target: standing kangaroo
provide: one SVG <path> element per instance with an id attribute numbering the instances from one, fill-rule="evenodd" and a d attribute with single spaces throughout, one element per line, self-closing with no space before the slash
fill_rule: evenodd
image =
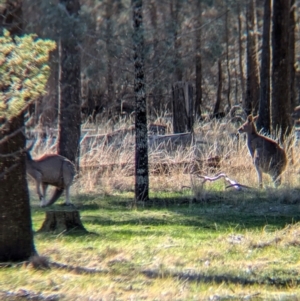
<path id="1" fill-rule="evenodd" d="M 69 190 L 74 178 L 75 174 L 75 166 L 71 161 L 64 157 L 59 155 L 53 154 L 44 155 L 40 158 L 36 160 L 32 159 L 31 155 L 26 151 L 26 170 L 27 174 L 31 176 L 35 180 L 37 193 L 41 201 L 41 207 L 49 206 L 56 202 L 61 195 L 65 188 L 66 192 L 66 205 L 71 205 L 69 194 Z M 45 198 L 48 185 L 51 185 L 56 187 L 55 191 L 51 199 L 47 202 Z M 42 186 L 43 194 L 41 191 L 41 185 Z"/>
<path id="2" fill-rule="evenodd" d="M 281 175 L 285 169 L 287 164 L 287 157 L 285 152 L 275 141 L 271 139 L 258 134 L 254 122 L 257 117 L 253 118 L 252 115 L 249 115 L 246 122 L 238 129 L 239 133 L 247 133 L 247 145 L 257 172 L 259 187 L 262 188 L 262 172 L 267 173 L 271 176 L 276 188 L 281 184 Z"/>

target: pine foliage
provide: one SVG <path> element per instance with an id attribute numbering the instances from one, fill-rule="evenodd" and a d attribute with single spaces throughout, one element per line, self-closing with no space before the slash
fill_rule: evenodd
<path id="1" fill-rule="evenodd" d="M 31 103 L 46 93 L 46 85 L 50 72 L 50 68 L 48 64 L 49 56 L 49 52 L 56 48 L 56 43 L 50 40 L 37 39 L 37 35 L 31 34 L 12 38 L 9 32 L 5 30 L 0 38 L 0 75 L 1 79 L 0 86 L 0 121 L 8 121 L 18 115 Z"/>

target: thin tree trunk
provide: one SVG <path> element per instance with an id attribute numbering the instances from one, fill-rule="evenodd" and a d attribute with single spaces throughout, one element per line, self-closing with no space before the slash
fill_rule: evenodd
<path id="1" fill-rule="evenodd" d="M 274 132 L 280 130 L 280 142 L 284 141 L 285 135 L 290 133 L 291 129 L 291 118 L 289 117 L 290 107 L 290 97 L 289 88 L 290 90 L 289 57 L 289 52 L 288 48 L 289 44 L 289 17 L 290 1 L 284 0 L 273 0 L 273 19 L 272 42 L 273 51 L 272 88 L 272 131 Z"/>
<path id="2" fill-rule="evenodd" d="M 195 39 L 196 45 L 196 56 L 195 60 L 196 64 L 196 91 L 195 110 L 195 118 L 199 117 L 201 120 L 201 116 L 202 92 L 202 67 L 201 48 L 201 44 L 202 34 L 201 30 L 202 20 L 201 16 L 202 14 L 202 10 L 201 1 L 197 1 L 197 11 L 198 11 L 196 24 L 196 28 L 198 28 L 198 30 L 196 30 L 196 35 Z"/>
<path id="3" fill-rule="evenodd" d="M 227 75 L 227 79 L 228 83 L 227 90 L 227 100 L 228 110 L 230 110 L 231 106 L 230 93 L 231 95 L 231 76 L 230 72 L 229 53 L 229 38 L 228 21 L 228 17 L 229 11 L 227 5 L 227 0 L 226 2 L 226 9 L 227 11 L 225 17 L 225 30 L 226 48 L 226 57 Z"/>
<path id="4" fill-rule="evenodd" d="M 270 68 L 270 38 L 271 16 L 271 0 L 265 0 L 264 7 L 263 36 L 262 49 L 261 62 L 260 79 L 261 83 L 260 90 L 259 116 L 257 122 L 257 126 L 258 130 L 263 130 L 264 133 L 269 134 L 271 129 L 270 118 L 270 81 L 271 77 Z"/>
<path id="5" fill-rule="evenodd" d="M 296 75 L 295 64 L 295 45 L 296 41 L 295 37 L 296 21 L 296 15 L 295 17 L 296 11 L 296 5 L 295 0 L 291 0 L 290 6 L 291 6 L 290 10 L 289 19 L 289 53 L 290 83 L 290 90 L 291 108 L 290 106 L 291 112 L 297 106 L 296 93 L 295 79 Z"/>
<path id="6" fill-rule="evenodd" d="M 135 71 L 134 88 L 136 105 L 135 116 L 136 141 L 135 160 L 135 202 L 146 202 L 149 198 L 149 186 L 148 163 L 148 145 L 147 122 L 145 83 L 144 72 L 144 42 L 142 4 L 142 0 L 132 0 L 133 18 L 133 30 L 134 66 Z"/>
<path id="7" fill-rule="evenodd" d="M 179 15 L 180 17 L 181 4 L 181 0 L 171 0 L 170 3 L 170 8 L 172 21 L 172 25 L 174 41 L 174 65 L 175 69 L 174 74 L 175 78 L 174 79 L 175 82 L 184 80 L 183 79 L 183 74 L 181 58 L 180 51 L 181 43 L 181 39 L 182 38 L 178 37 L 178 33 L 180 26 L 180 20 Z"/>
<path id="8" fill-rule="evenodd" d="M 256 115 L 258 111 L 259 97 L 259 73 L 257 53 L 256 21 L 256 13 L 255 4 L 254 0 L 248 0 L 247 9 L 247 84 L 245 100 L 245 110 L 247 114 L 254 113 L 252 114 Z"/>
<path id="9" fill-rule="evenodd" d="M 219 59 L 218 64 L 218 79 L 217 96 L 216 101 L 213 113 L 213 116 L 216 116 L 219 111 L 222 99 L 222 83 L 223 85 L 222 78 L 222 68 L 221 59 Z"/>
<path id="10" fill-rule="evenodd" d="M 76 33 L 70 33 L 69 37 L 63 37 L 60 42 L 59 48 L 60 66 L 60 70 L 59 74 L 60 78 L 59 97 L 59 124 L 58 147 L 58 153 L 61 155 L 66 157 L 73 162 L 77 164 L 77 169 L 79 163 L 75 161 L 79 156 L 79 146 L 81 122 L 80 107 L 80 94 L 81 90 L 80 85 L 80 53 L 78 49 L 76 37 Z M 61 4 L 66 6 L 66 9 L 73 18 L 77 18 L 80 8 L 79 0 L 60 0 Z"/>
<path id="11" fill-rule="evenodd" d="M 159 76 L 159 71 L 156 67 L 152 75 L 152 83 L 153 87 L 152 90 L 153 92 L 151 96 L 152 100 L 151 102 L 148 103 L 148 109 L 149 107 L 148 116 L 153 117 L 154 113 L 155 114 L 160 117 L 163 112 L 164 104 L 162 87 Z M 157 5 L 156 0 L 152 0 L 150 4 L 150 16 L 151 24 L 153 28 L 154 32 L 153 39 L 153 57 L 155 60 L 155 62 L 158 66 L 160 62 L 160 56 L 158 48 L 159 38 L 158 40 L 160 28 L 158 27 L 157 18 Z M 152 101 L 152 105 L 151 104 Z"/>
<path id="12" fill-rule="evenodd" d="M 114 83 L 113 79 L 112 60 L 112 55 L 113 55 L 111 42 L 112 34 L 112 23 L 111 19 L 113 12 L 113 2 L 107 0 L 106 5 L 106 12 L 105 16 L 106 22 L 106 34 L 105 38 L 106 44 L 107 64 L 107 75 L 106 79 L 108 98 L 108 99 L 111 104 L 114 100 Z"/>
<path id="13" fill-rule="evenodd" d="M 20 261 L 27 260 L 36 253 L 34 245 L 31 216 L 28 188 L 27 186 L 25 157 L 22 151 L 25 147 L 26 143 L 24 132 L 24 117 L 22 112 L 19 116 L 12 118 L 11 121 L 1 125 L 0 132 L 0 154 L 6 157 L 0 156 L 0 251 L 0 261 Z M 0 29 L 4 28 L 9 29 L 12 36 L 23 34 L 22 27 L 22 1 L 7 1 L 6 8 L 0 17 Z"/>
<path id="14" fill-rule="evenodd" d="M 240 5 L 240 1 L 237 1 L 238 13 L 238 35 L 239 53 L 239 64 L 240 76 L 242 95 L 242 99 L 244 102 L 245 98 L 245 83 L 243 65 L 243 54 L 242 35 L 242 27 L 241 16 Z"/>

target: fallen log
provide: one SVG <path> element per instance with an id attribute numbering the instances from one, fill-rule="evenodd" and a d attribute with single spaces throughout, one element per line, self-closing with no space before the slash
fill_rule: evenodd
<path id="1" fill-rule="evenodd" d="M 221 169 L 221 159 L 218 155 L 207 159 L 184 160 L 179 162 L 161 162 L 149 163 L 149 171 L 150 175 L 156 176 L 161 175 L 169 175 L 180 170 L 185 174 L 200 174 L 207 171 L 212 172 Z M 134 176 L 134 163 L 130 162 L 126 163 L 122 163 L 100 164 L 81 164 L 81 173 L 89 171 L 95 171 L 98 177 L 105 176 L 112 174 L 121 170 L 125 176 Z"/>

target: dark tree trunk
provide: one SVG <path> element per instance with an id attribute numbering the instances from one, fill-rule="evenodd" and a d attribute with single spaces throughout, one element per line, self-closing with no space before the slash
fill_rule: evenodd
<path id="1" fill-rule="evenodd" d="M 214 107 L 213 116 L 216 116 L 218 112 L 219 114 L 220 107 L 222 100 L 222 83 L 223 85 L 222 78 L 222 68 L 221 59 L 219 59 L 218 64 L 218 80 L 217 95 L 216 102 Z"/>
<path id="2" fill-rule="evenodd" d="M 243 57 L 242 32 L 242 26 L 240 6 L 240 1 L 237 1 L 238 15 L 238 33 L 239 39 L 238 37 L 239 47 L 239 64 L 240 76 L 242 95 L 242 101 L 240 102 L 244 102 L 245 100 L 245 83 L 243 65 Z"/>
<path id="3" fill-rule="evenodd" d="M 79 157 L 79 147 L 81 119 L 80 110 L 80 53 L 78 49 L 76 33 L 71 31 L 68 36 L 62 36 L 59 47 L 60 57 L 60 70 L 59 74 L 60 78 L 59 80 L 60 84 L 59 103 L 59 124 L 58 147 L 58 153 L 61 155 L 66 157 L 73 162 L 78 164 L 75 159 Z M 60 3 L 65 6 L 67 11 L 73 18 L 77 18 L 80 8 L 79 0 L 60 0 Z"/>
<path id="4" fill-rule="evenodd" d="M 35 253 L 30 208 L 29 195 L 27 186 L 26 173 L 25 157 L 21 150 L 25 148 L 26 141 L 22 129 L 24 125 L 23 114 L 12 119 L 0 132 L 0 155 L 7 155 L 18 152 L 18 154 L 5 157 L 0 157 L 0 234 L 0 261 L 19 261 L 26 260 Z M 9 135 L 13 135 L 10 138 L 6 139 Z"/>
<path id="5" fill-rule="evenodd" d="M 107 1 L 106 4 L 106 12 L 105 16 L 106 26 L 106 31 L 105 40 L 106 44 L 107 64 L 107 76 L 106 80 L 107 88 L 108 100 L 111 104 L 114 100 L 114 82 L 113 78 L 112 61 L 113 54 L 112 47 L 112 42 L 111 40 L 113 35 L 112 28 L 112 22 L 111 18 L 113 14 L 113 1 Z"/>
<path id="6" fill-rule="evenodd" d="M 160 117 L 164 110 L 164 105 L 162 86 L 160 80 L 160 69 L 156 67 L 153 72 L 152 77 L 152 81 L 153 85 L 151 97 L 147 98 L 152 100 L 148 104 L 148 116 L 154 117 L 155 115 Z M 153 36 L 153 54 L 154 64 L 159 65 L 161 56 L 158 49 L 159 39 L 158 39 L 160 32 L 161 28 L 158 27 L 157 18 L 157 9 L 158 11 L 156 0 L 152 0 L 150 4 L 150 18 L 154 33 Z"/>
<path id="7" fill-rule="evenodd" d="M 192 132 L 193 130 L 193 89 L 191 84 L 186 82 L 178 82 L 173 85 L 172 89 L 173 95 L 173 130 L 174 134 L 177 133 Z"/>
<path id="8" fill-rule="evenodd" d="M 264 7 L 264 13 L 263 36 L 262 49 L 261 62 L 260 79 L 261 83 L 260 90 L 259 115 L 256 125 L 257 125 L 258 130 L 262 130 L 265 134 L 270 134 L 271 127 L 270 120 L 270 59 L 270 37 L 271 15 L 271 0 L 265 0 Z"/>
<path id="9" fill-rule="evenodd" d="M 272 132 L 276 131 L 280 129 L 280 138 L 281 143 L 284 139 L 285 135 L 290 133 L 291 129 L 291 120 L 289 115 L 290 111 L 290 101 L 286 101 L 290 99 L 289 91 L 290 87 L 289 60 L 289 17 L 290 1 L 286 0 L 273 0 L 273 20 L 272 43 L 273 52 L 272 87 Z"/>
<path id="10" fill-rule="evenodd" d="M 291 112 L 293 111 L 293 110 L 297 105 L 296 88 L 295 83 L 296 85 L 295 77 L 296 79 L 295 58 L 295 45 L 296 41 L 295 37 L 296 23 L 296 9 L 295 0 L 291 0 L 290 6 L 291 6 L 290 10 L 289 19 L 289 56 L 290 86 Z"/>
<path id="11" fill-rule="evenodd" d="M 149 200 L 149 186 L 148 163 L 148 145 L 147 122 L 147 112 L 144 71 L 144 40 L 143 25 L 142 4 L 142 0 L 132 0 L 133 18 L 133 37 L 134 59 L 134 68 L 135 72 L 134 87 L 136 106 L 135 122 L 136 136 L 135 165 L 135 202 L 144 202 Z"/>
<path id="12" fill-rule="evenodd" d="M 181 39 L 178 35 L 180 27 L 181 21 L 180 23 L 180 19 L 181 1 L 183 0 L 171 0 L 170 3 L 170 9 L 172 21 L 172 25 L 174 41 L 174 65 L 175 69 L 174 74 L 175 78 L 174 79 L 175 82 L 180 81 L 182 81 L 183 77 L 182 62 L 180 52 L 181 43 Z"/>
<path id="13" fill-rule="evenodd" d="M 0 155 L 8 155 L 5 157 L 0 156 L 0 250 L 0 261 L 20 261 L 27 260 L 36 253 L 34 245 L 30 207 L 26 175 L 25 157 L 22 151 L 25 147 L 26 143 L 25 137 L 23 133 L 24 129 L 24 120 L 23 113 L 0 127 Z M 0 17 L 0 30 L 4 27 L 10 31 L 11 35 L 22 35 L 22 1 L 7 1 L 7 5 L 5 10 Z"/>
<path id="14" fill-rule="evenodd" d="M 245 101 L 245 110 L 247 114 L 254 113 L 252 114 L 256 115 L 258 111 L 259 97 L 259 73 L 257 53 L 257 47 L 256 26 L 257 28 L 256 21 L 256 17 L 255 0 L 248 0 L 247 9 L 247 83 Z"/>
<path id="15" fill-rule="evenodd" d="M 229 36 L 228 21 L 228 17 L 229 11 L 227 6 L 226 5 L 227 14 L 226 12 L 225 19 L 225 31 L 226 49 L 226 57 L 227 75 L 227 79 L 228 83 L 227 88 L 227 99 L 228 111 L 230 110 L 231 106 L 230 93 L 231 95 L 231 76 L 230 71 L 229 52 Z"/>
<path id="16" fill-rule="evenodd" d="M 201 48 L 202 30 L 201 32 L 202 18 L 201 20 L 202 10 L 201 1 L 197 1 L 197 12 L 198 12 L 197 16 L 196 27 L 199 30 L 196 30 L 195 44 L 196 48 L 196 55 L 195 59 L 196 71 L 196 89 L 195 110 L 195 118 L 200 118 L 201 120 L 202 111 L 201 113 L 202 97 L 202 65 Z"/>

